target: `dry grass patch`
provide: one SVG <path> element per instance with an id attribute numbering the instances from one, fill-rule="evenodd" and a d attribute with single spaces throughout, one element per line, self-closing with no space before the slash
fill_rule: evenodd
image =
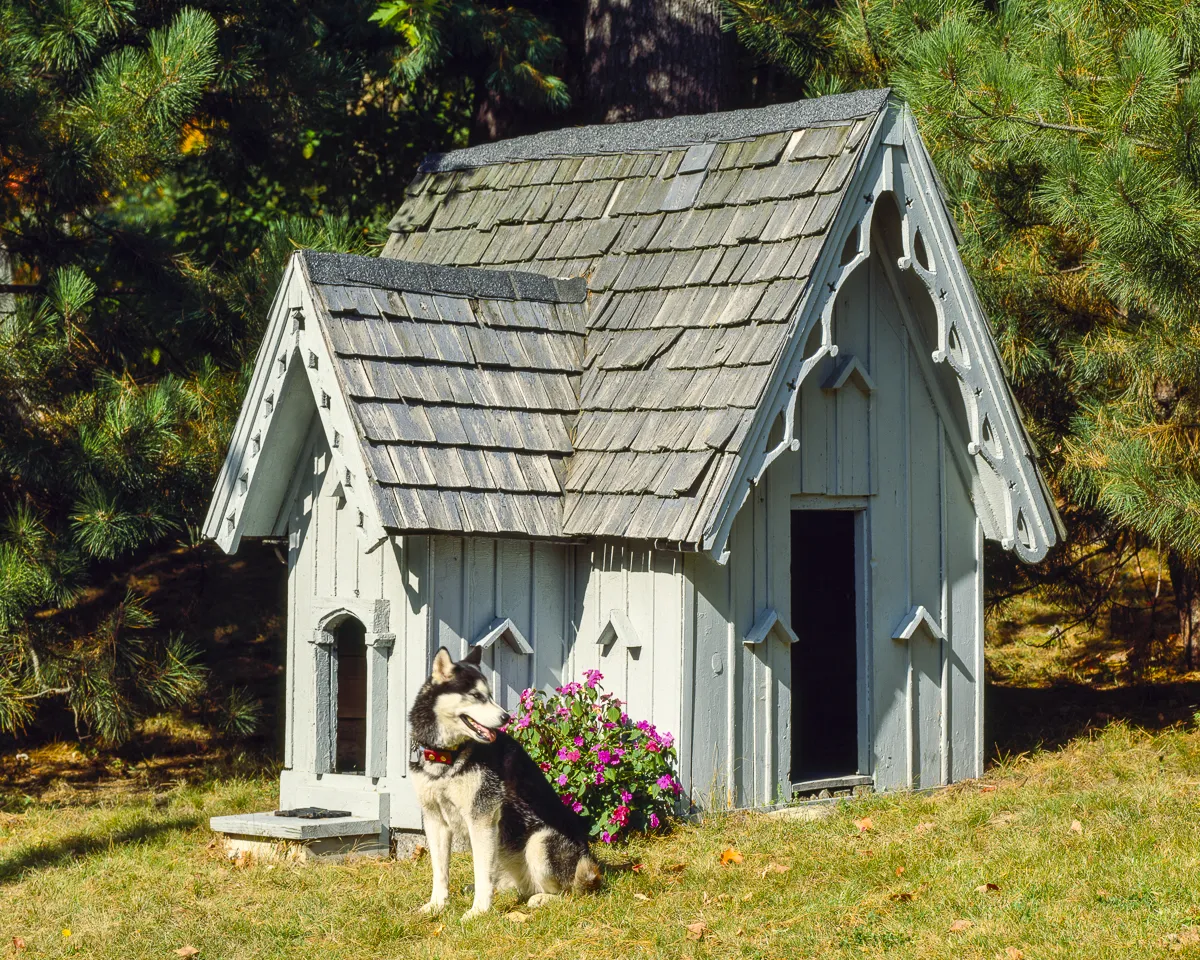
<path id="1" fill-rule="evenodd" d="M 192 946 L 198 958 L 617 957 L 634 956 L 984 958 L 1119 958 L 1200 955 L 1200 817 L 1200 733 L 1180 730 L 1150 736 L 1118 724 L 1060 750 L 1000 766 L 985 779 L 925 795 L 872 797 L 841 805 L 822 821 L 798 822 L 751 815 L 728 815 L 605 855 L 612 865 L 636 863 L 640 868 L 611 871 L 605 892 L 529 912 L 503 894 L 494 915 L 463 926 L 470 861 L 454 858 L 452 909 L 434 921 L 415 915 L 431 883 L 428 860 L 315 866 L 231 863 L 209 846 L 208 815 L 270 807 L 277 787 L 270 780 L 232 780 L 131 799 L 101 809 L 33 804 L 24 813 L 0 815 L 0 950 L 24 957 L 169 958 Z"/>

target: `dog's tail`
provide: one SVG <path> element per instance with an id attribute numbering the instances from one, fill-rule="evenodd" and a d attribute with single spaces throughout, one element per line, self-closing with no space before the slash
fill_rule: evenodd
<path id="1" fill-rule="evenodd" d="M 602 882 L 602 876 L 599 866 L 588 854 L 584 854 L 577 862 L 575 872 L 573 887 L 577 892 L 592 891 L 598 889 Z"/>

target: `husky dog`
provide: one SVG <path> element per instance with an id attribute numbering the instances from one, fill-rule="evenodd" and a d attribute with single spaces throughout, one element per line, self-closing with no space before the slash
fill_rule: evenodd
<path id="1" fill-rule="evenodd" d="M 474 864 L 474 901 L 464 920 L 490 910 L 495 885 L 512 886 L 535 908 L 568 889 L 589 890 L 600 885 L 600 870 L 590 854 L 586 823 L 563 803 L 536 763 L 514 739 L 500 729 L 511 717 L 492 697 L 488 683 L 478 668 L 481 650 L 476 646 L 465 659 L 455 664 L 446 648 L 440 648 L 433 661 L 431 675 L 418 693 L 409 716 L 411 736 L 417 755 L 411 766 L 415 791 L 422 808 L 433 869 L 433 894 L 421 912 L 434 913 L 444 909 L 448 898 L 450 854 L 453 836 L 468 835 Z"/>

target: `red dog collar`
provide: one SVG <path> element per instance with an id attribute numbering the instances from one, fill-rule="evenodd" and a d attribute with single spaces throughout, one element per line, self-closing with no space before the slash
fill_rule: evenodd
<path id="1" fill-rule="evenodd" d="M 448 765 L 452 764 L 454 760 L 453 754 L 449 752 L 425 748 L 423 751 L 423 757 L 425 761 L 445 764 Z"/>

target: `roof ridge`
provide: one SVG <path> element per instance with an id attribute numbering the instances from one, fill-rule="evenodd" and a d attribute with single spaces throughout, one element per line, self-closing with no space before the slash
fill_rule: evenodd
<path id="1" fill-rule="evenodd" d="M 555 278 L 530 272 L 435 265 L 404 260 L 339 253 L 324 253 L 303 249 L 296 254 L 304 263 L 309 279 L 316 284 L 365 286 L 414 293 L 437 294 L 495 300 L 534 301 L 565 303 L 580 303 L 586 301 L 587 287 L 584 278 Z"/>
<path id="2" fill-rule="evenodd" d="M 837 94 L 757 108 L 621 123 L 564 128 L 428 155 L 420 166 L 421 173 L 445 172 L 513 161 L 523 161 L 566 156 L 653 151 L 703 142 L 736 140 L 827 123 L 833 123 L 875 114 L 884 107 L 890 94 L 890 88 Z"/>

